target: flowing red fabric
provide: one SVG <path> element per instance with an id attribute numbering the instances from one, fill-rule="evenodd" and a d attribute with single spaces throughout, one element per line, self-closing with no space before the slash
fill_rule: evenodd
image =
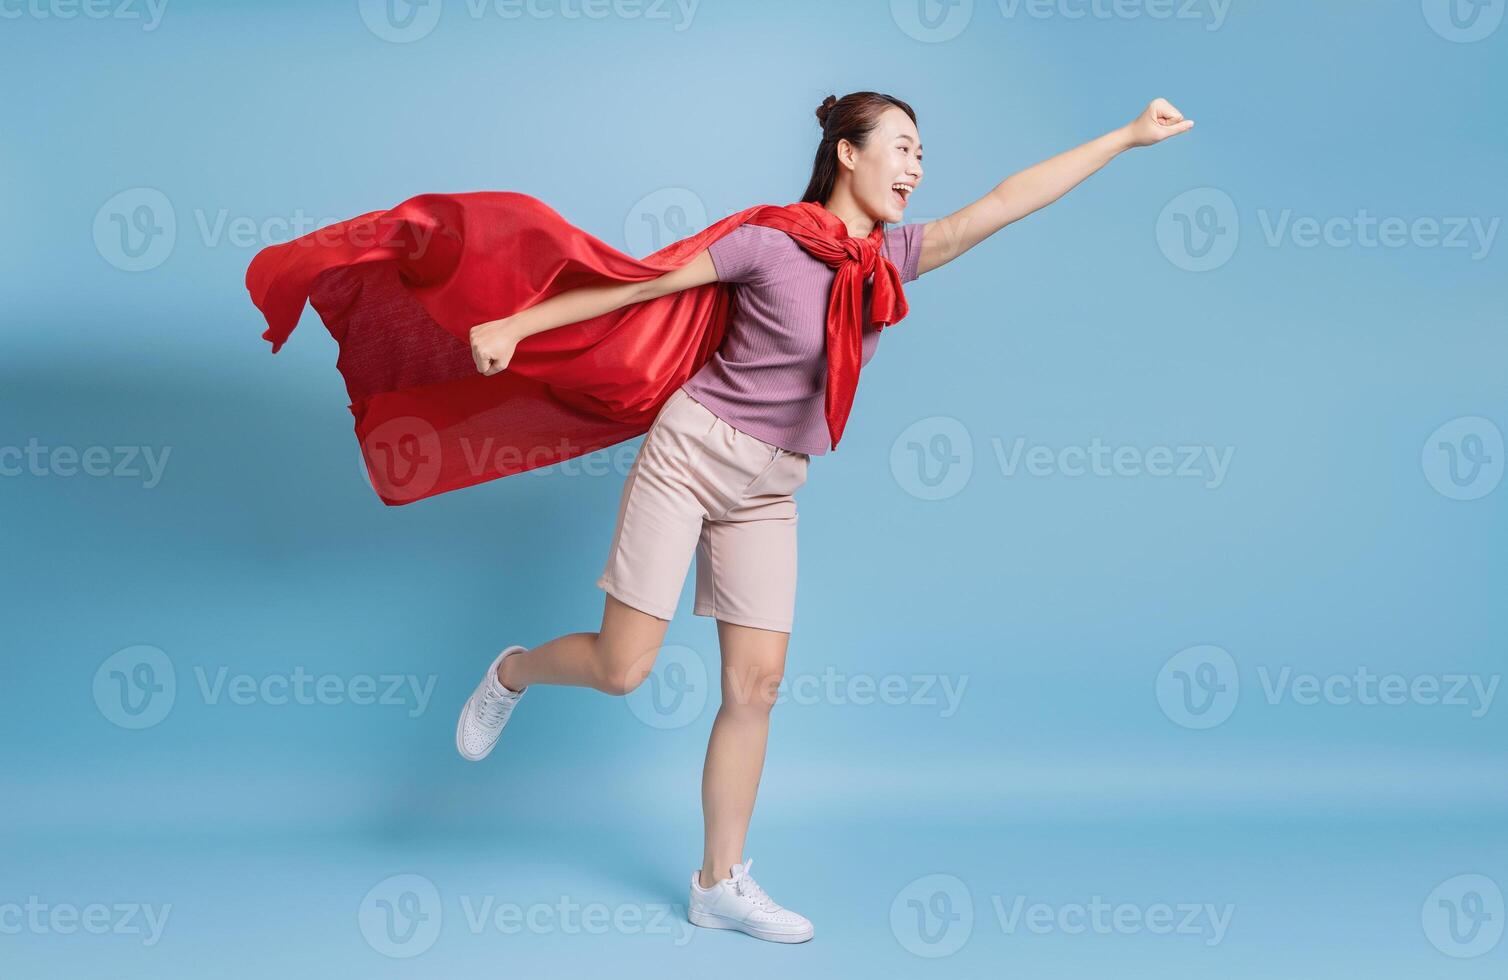
<path id="1" fill-rule="evenodd" d="M 820 204 L 760 205 L 744 209 L 641 260 L 628 256 L 573 225 L 537 198 L 509 191 L 417 195 L 386 211 L 371 212 L 259 251 L 247 269 L 246 286 L 269 326 L 263 334 L 277 353 L 295 327 L 308 300 L 339 345 L 337 364 L 346 384 L 358 439 L 374 490 L 388 505 L 399 505 L 591 453 L 647 432 L 664 401 L 712 356 L 724 335 L 731 298 L 731 285 L 716 282 L 626 306 L 606 314 L 532 335 L 519 343 L 507 369 L 490 377 L 477 372 L 468 335 L 475 324 L 512 315 L 562 292 L 585 286 L 646 281 L 683 266 L 714 241 L 746 222 L 784 230 L 806 251 L 836 270 L 827 316 L 829 381 L 824 406 L 834 449 L 846 424 L 861 367 L 865 279 L 873 277 L 869 323 L 877 330 L 899 321 L 909 312 L 897 269 L 881 252 L 883 225 L 866 238 L 850 237 L 843 222 Z"/>

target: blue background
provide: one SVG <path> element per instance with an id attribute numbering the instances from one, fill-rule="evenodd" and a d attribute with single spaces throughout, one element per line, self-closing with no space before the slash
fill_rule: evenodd
<path id="1" fill-rule="evenodd" d="M 1375 247 L 1267 234 L 1289 217 L 1501 222 L 1508 149 L 1502 68 L 1508 27 L 1471 42 L 1431 27 L 1439 3 L 1256 3 L 1123 6 L 932 5 L 896 4 L 703 1 L 694 7 L 541 5 L 428 4 L 406 30 L 378 5 L 171 1 L 161 15 L 66 17 L 40 0 L 0 24 L 3 306 L 0 447 L 94 448 L 168 451 L 161 477 L 70 474 L 65 461 L 5 471 L 5 654 L 0 666 L 0 974 L 19 977 L 368 976 L 555 973 L 948 976 L 1503 976 L 1502 888 L 1508 885 L 1505 707 L 1269 695 L 1278 675 L 1500 678 L 1508 635 L 1508 489 L 1497 487 L 1507 420 L 1504 245 Z M 1190 135 L 1123 155 L 1066 197 L 907 287 L 912 309 L 867 367 L 842 451 L 816 459 L 801 497 L 800 599 L 747 853 L 767 890 L 816 922 L 816 941 L 794 949 L 686 927 L 678 909 L 701 854 L 700 767 L 716 700 L 654 680 L 627 700 L 567 687 L 534 692 L 482 766 L 453 751 L 454 714 L 498 649 L 599 626 L 601 572 L 628 458 L 589 474 L 561 466 L 390 509 L 365 484 L 332 342 L 313 311 L 275 359 L 242 284 L 247 262 L 298 217 L 323 224 L 433 191 L 522 190 L 634 255 L 754 203 L 796 201 L 809 175 L 819 100 L 859 88 L 892 92 L 917 109 L 927 172 L 907 220 L 945 216 L 1023 168 L 1122 124 L 1160 95 L 1198 122 Z M 1206 446 L 1230 459 L 1224 477 L 1003 470 L 994 448 Z M 1019 896 L 1057 911 L 1099 897 L 1145 916 L 1158 902 L 1231 908 L 1223 934 L 1012 928 L 999 916 Z M 44 906 L 171 905 L 160 941 L 23 924 L 11 911 L 34 897 Z M 334 703 L 234 702 L 215 679 L 287 677 L 330 676 Z M 690 614 L 690 577 L 661 662 L 717 667 L 715 624 Z M 424 702 L 353 704 L 366 676 L 432 685 Z M 562 899 L 646 919 L 594 934 L 549 911 Z M 546 910 L 520 932 L 467 922 L 487 900 Z M 388 898 L 418 916 L 413 934 L 372 925 Z M 115 670 L 176 689 L 118 697 Z M 1441 438 L 1476 460 L 1451 481 Z M 891 704 L 846 683 L 901 684 Z M 1179 250 L 1185 223 L 1213 238 Z M 1205 244 L 1226 260 L 1198 271 Z"/>

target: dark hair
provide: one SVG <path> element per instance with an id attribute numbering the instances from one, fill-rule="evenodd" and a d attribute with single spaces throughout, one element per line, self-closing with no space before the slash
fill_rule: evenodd
<path id="1" fill-rule="evenodd" d="M 840 99 L 831 95 L 827 96 L 816 110 L 816 116 L 823 129 L 823 135 L 816 152 L 811 179 L 801 201 L 825 203 L 834 190 L 838 167 L 835 151 L 839 140 L 846 139 L 857 148 L 863 148 L 882 114 L 893 106 L 902 109 L 916 123 L 915 113 L 907 103 L 888 95 L 870 91 L 849 93 Z"/>

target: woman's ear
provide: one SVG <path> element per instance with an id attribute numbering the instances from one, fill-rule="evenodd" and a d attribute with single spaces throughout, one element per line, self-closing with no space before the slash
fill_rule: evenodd
<path id="1" fill-rule="evenodd" d="M 836 153 L 839 164 L 850 170 L 855 169 L 857 149 L 848 139 L 840 139 L 836 148 Z"/>

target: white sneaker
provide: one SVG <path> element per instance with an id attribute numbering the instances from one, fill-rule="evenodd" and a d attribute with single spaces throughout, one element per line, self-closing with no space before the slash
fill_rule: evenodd
<path id="1" fill-rule="evenodd" d="M 731 877 L 717 882 L 710 888 L 702 888 L 699 883 L 700 871 L 692 873 L 688 920 L 695 925 L 710 928 L 737 930 L 763 940 L 786 943 L 797 943 L 810 940 L 815 932 L 810 920 L 775 903 L 748 873 L 753 859 L 746 859 L 743 863 L 733 865 Z"/>
<path id="2" fill-rule="evenodd" d="M 524 646 L 513 645 L 502 651 L 493 662 L 486 675 L 465 703 L 459 717 L 456 733 L 456 742 L 459 753 L 469 761 L 479 761 L 485 758 L 493 749 L 514 708 L 527 690 L 513 692 L 497 681 L 497 668 L 506 656 L 527 650 Z"/>

